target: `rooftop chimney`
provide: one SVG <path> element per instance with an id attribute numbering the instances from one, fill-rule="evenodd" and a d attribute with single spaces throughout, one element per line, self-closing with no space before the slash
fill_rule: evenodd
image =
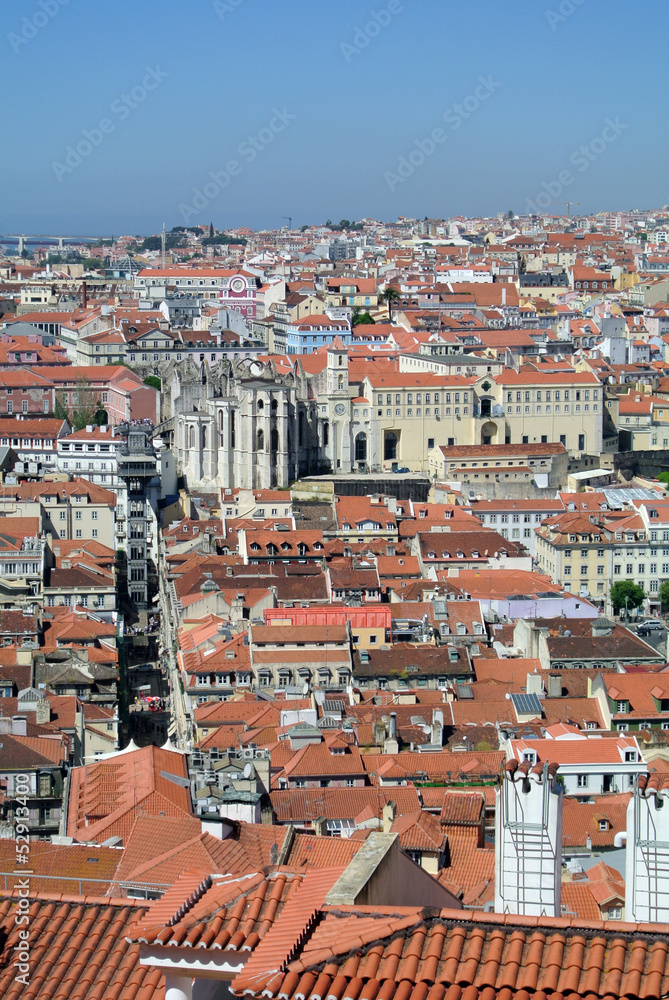
<path id="1" fill-rule="evenodd" d="M 389 801 L 384 804 L 382 811 L 382 827 L 383 833 L 390 833 L 393 822 L 396 817 L 397 809 L 395 802 Z"/>
<path id="2" fill-rule="evenodd" d="M 515 758 L 508 761 L 503 771 L 501 783 L 496 792 L 495 847 L 495 912 L 555 917 L 561 916 L 562 818 L 562 787 L 557 781 L 557 766 L 526 761 L 519 764 Z"/>
<path id="3" fill-rule="evenodd" d="M 627 809 L 627 838 L 617 835 L 617 840 L 626 839 L 625 890 L 625 921 L 644 922 L 669 922 L 669 813 L 669 788 L 654 775 L 643 774 L 638 777 L 637 784 Z"/>

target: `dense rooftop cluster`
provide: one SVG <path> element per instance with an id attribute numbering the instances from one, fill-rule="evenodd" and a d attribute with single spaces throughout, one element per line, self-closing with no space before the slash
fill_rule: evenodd
<path id="1" fill-rule="evenodd" d="M 273 232 L 188 230 L 166 250 L 141 249 L 131 236 L 86 249 L 88 263 L 48 264 L 46 248 L 0 261 L 0 916 L 3 996 L 190 1000 L 204 994 L 327 1000 L 567 1000 L 660 1000 L 668 994 L 669 687 L 664 613 L 669 602 L 669 309 L 668 211 L 565 217 L 375 221 Z M 22 886 L 15 833 L 23 830 L 30 863 Z M 25 981 L 15 979 L 14 949 L 25 955 Z"/>

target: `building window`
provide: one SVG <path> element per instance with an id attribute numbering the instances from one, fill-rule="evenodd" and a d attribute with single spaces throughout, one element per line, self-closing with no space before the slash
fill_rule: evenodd
<path id="1" fill-rule="evenodd" d="M 588 774 L 578 774 L 577 777 L 577 786 L 580 788 L 588 788 Z"/>

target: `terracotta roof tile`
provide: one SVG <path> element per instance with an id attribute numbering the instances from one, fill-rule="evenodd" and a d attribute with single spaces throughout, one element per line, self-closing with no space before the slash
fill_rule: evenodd
<path id="1" fill-rule="evenodd" d="M 397 907 L 390 911 L 368 906 L 323 907 L 313 932 L 297 944 L 293 955 L 279 964 L 278 953 L 262 967 L 262 946 L 252 958 L 255 974 L 251 980 L 248 965 L 231 986 L 236 995 L 280 997 L 284 1000 L 342 1000 L 349 998 L 376 1000 L 565 1000 L 629 997 L 662 997 L 669 986 L 669 959 L 665 925 L 634 925 L 573 917 L 551 918 Z"/>
<path id="2" fill-rule="evenodd" d="M 129 900 L 100 899 L 92 896 L 50 897 L 40 895 L 31 898 L 29 913 L 29 949 L 27 986 L 15 979 L 17 973 L 13 949 L 19 943 L 18 898 L 5 898 L 0 901 L 0 939 L 3 945 L 0 960 L 0 995 L 7 1000 L 49 997 L 55 1000 L 110 1000 L 123 997 L 145 1000 L 163 1000 L 165 989 L 164 979 L 160 970 L 139 964 L 139 946 L 127 944 L 125 937 L 133 923 L 146 913 L 146 907 Z"/>

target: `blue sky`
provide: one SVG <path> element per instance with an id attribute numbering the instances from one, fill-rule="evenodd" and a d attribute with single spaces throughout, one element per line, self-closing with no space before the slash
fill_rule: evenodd
<path id="1" fill-rule="evenodd" d="M 628 0 L 467 0 L 162 0 L 25 0 L 0 6 L 0 41 L 4 81 L 3 148 L 0 170 L 0 232 L 96 234 L 145 233 L 187 222 L 213 222 L 220 227 L 278 228 L 289 214 L 297 225 L 349 218 L 441 217 L 523 211 L 538 195 L 581 202 L 576 212 L 653 207 L 669 202 L 667 177 L 666 42 L 669 12 L 663 0 L 632 6 Z"/>

